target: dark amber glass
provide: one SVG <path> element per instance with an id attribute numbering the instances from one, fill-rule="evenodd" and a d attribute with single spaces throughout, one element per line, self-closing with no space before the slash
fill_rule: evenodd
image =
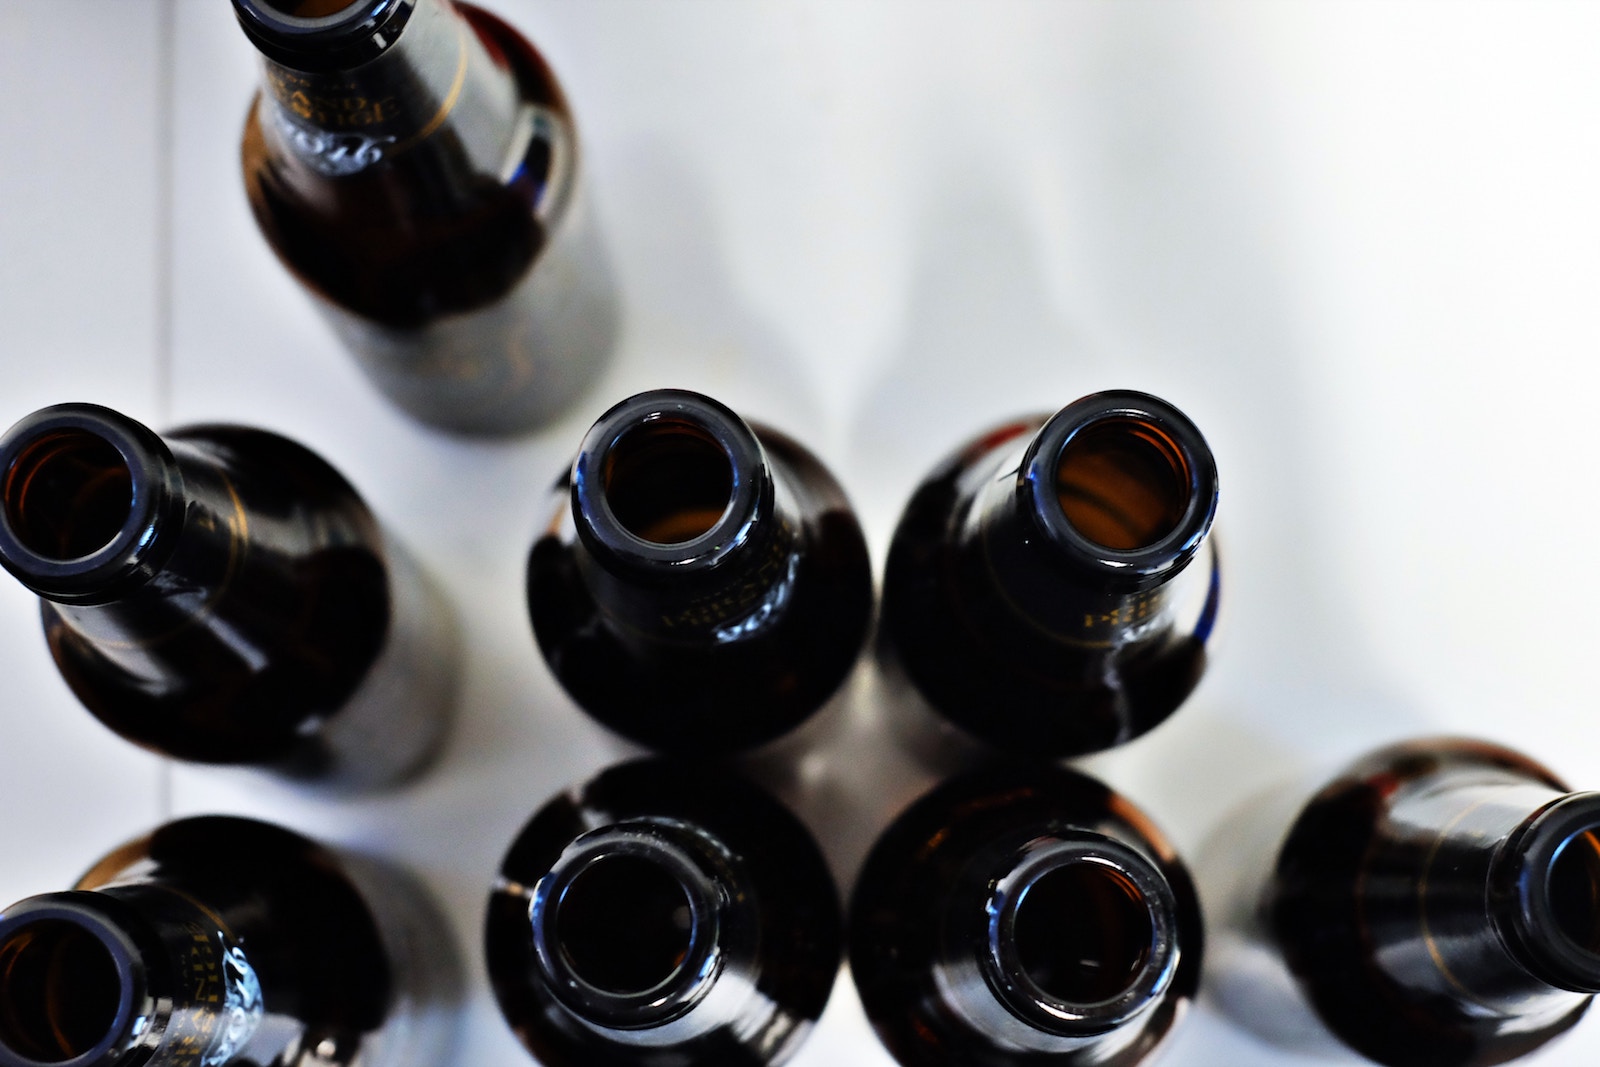
<path id="1" fill-rule="evenodd" d="M 864 641 L 873 605 L 870 565 L 860 526 L 839 485 L 807 450 L 780 433 L 747 424 L 725 406 L 693 392 L 659 390 L 636 395 L 611 409 L 590 430 L 571 469 L 556 485 L 552 522 L 532 547 L 528 568 L 528 597 L 535 636 L 554 674 L 581 708 L 623 736 L 664 751 L 729 751 L 756 745 L 791 729 L 823 704 L 846 677 Z"/>
<path id="2" fill-rule="evenodd" d="M 0 436 L 0 563 L 40 598 L 45 631 L 57 665 L 75 694 L 101 720 L 127 739 L 179 759 L 264 766 L 331 785 L 366 786 L 394 782 L 418 770 L 442 740 L 452 701 L 456 636 L 451 612 L 342 477 L 308 449 L 268 432 L 232 426 L 197 426 L 160 436 L 117 412 L 93 405 L 69 404 L 38 410 Z"/>
<path id="3" fill-rule="evenodd" d="M 796 1049 L 822 1011 L 840 963 L 842 936 L 837 893 L 819 851 L 801 824 L 774 799 L 720 767 L 661 759 L 624 764 L 545 804 L 525 827 L 506 856 L 488 906 L 486 960 L 497 999 L 512 1029 L 544 1067 L 676 1067 L 689 1064 L 747 1067 L 779 1062 Z"/>
<path id="4" fill-rule="evenodd" d="M 246 120 L 242 151 L 245 186 L 261 232 L 286 265 L 319 299 L 319 306 L 379 389 L 417 419 L 459 433 L 510 433 L 536 426 L 564 408 L 596 377 L 611 350 L 616 316 L 608 269 L 578 196 L 578 145 L 565 98 L 545 61 L 516 31 L 484 11 L 448 0 L 358 0 L 346 4 L 289 0 L 233 0 L 239 23 L 263 56 L 263 87 Z"/>
<path id="5" fill-rule="evenodd" d="M 1170 845 L 1140 810 L 1096 780 L 1059 767 L 999 767 L 948 781 L 918 801 L 885 832 L 868 857 L 851 903 L 849 961 L 866 1013 L 887 1049 L 906 1067 L 1019 1067 L 1024 1064 L 1120 1067 L 1138 1063 L 1158 1046 L 1193 998 L 1200 972 L 1202 933 L 1198 903 L 1189 875 Z"/>
<path id="6" fill-rule="evenodd" d="M 1058 757 L 1097 751 L 1135 738 L 1167 719 L 1199 682 L 1218 606 L 1219 575 L 1214 547 L 1207 538 L 1217 504 L 1217 471 L 1199 429 L 1181 413 L 1156 397 L 1132 391 L 1110 391 L 1082 398 L 1050 417 L 1022 420 L 996 428 L 951 454 L 916 490 L 894 534 L 886 566 L 880 656 L 888 678 L 912 686 L 933 708 L 974 737 L 1019 755 Z"/>
<path id="7" fill-rule="evenodd" d="M 1367 1057 L 1393 1067 L 1460 1067 L 1501 1063 L 1533 1050 L 1575 1024 L 1600 988 L 1600 793 L 1573 793 L 1547 769 L 1510 750 L 1480 742 L 1447 739 L 1408 743 L 1384 749 L 1354 764 L 1315 796 L 1295 820 L 1279 854 L 1264 906 L 1266 925 L 1320 1017 L 1339 1038 Z"/>
<path id="8" fill-rule="evenodd" d="M 436 1067 L 448 1059 L 460 976 L 442 923 L 421 891 L 400 873 L 335 853 L 290 831 L 240 818 L 213 816 L 175 821 L 101 859 L 72 890 L 29 897 L 0 913 L 0 1067 L 263 1067 Z"/>

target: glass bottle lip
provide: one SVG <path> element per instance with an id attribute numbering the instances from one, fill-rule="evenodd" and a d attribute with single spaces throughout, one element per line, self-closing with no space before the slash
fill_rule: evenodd
<path id="1" fill-rule="evenodd" d="M 671 828 L 648 820 L 603 827 L 578 837 L 534 887 L 529 913 L 535 958 L 553 996 L 585 1023 L 608 1029 L 636 1031 L 663 1027 L 681 1018 L 707 998 L 730 961 L 724 944 L 723 893 L 691 849 L 676 840 Z M 557 914 L 568 889 L 598 862 L 625 856 L 656 865 L 682 889 L 689 911 L 687 945 L 670 973 L 648 989 L 621 993 L 601 988 L 580 975 L 559 943 Z"/>
<path id="2" fill-rule="evenodd" d="M 571 502 L 578 533 L 591 552 L 627 567 L 660 573 L 708 570 L 752 539 L 755 529 L 769 519 L 774 508 L 765 453 L 752 428 L 730 408 L 707 396 L 687 390 L 661 389 L 636 394 L 609 409 L 587 432 L 572 468 Z M 675 424 L 689 427 L 706 436 L 727 458 L 731 479 L 729 497 L 720 517 L 699 535 L 677 542 L 657 542 L 640 537 L 619 519 L 607 494 L 608 470 L 618 444 L 631 433 Z"/>
<path id="3" fill-rule="evenodd" d="M 184 495 L 182 477 L 167 445 L 147 427 L 111 409 L 88 403 L 67 403 L 44 408 L 23 418 L 0 437 L 0 564 L 38 595 L 63 603 L 98 603 L 117 598 L 128 584 L 148 577 L 159 563 L 172 532 L 181 525 Z M 131 497 L 127 516 L 107 542 L 84 556 L 61 558 L 35 550 L 16 529 L 11 518 L 13 481 L 18 475 L 18 467 L 32 449 L 52 439 L 78 435 L 92 437 L 114 449 L 128 469 Z"/>
<path id="4" fill-rule="evenodd" d="M 418 0 L 358 0 L 342 11 L 319 17 L 299 17 L 282 12 L 266 0 L 233 0 L 237 21 L 257 49 L 269 59 L 291 69 L 309 73 L 323 73 L 354 68 L 379 57 L 398 40 L 416 6 Z"/>
<path id="5" fill-rule="evenodd" d="M 1539 978 L 1562 989 L 1591 994 L 1600 993 L 1600 953 L 1584 946 L 1566 932 L 1552 897 L 1553 873 L 1562 853 L 1577 837 L 1600 830 L 1600 792 L 1571 793 L 1545 806 L 1522 825 L 1504 845 L 1496 864 L 1501 865 L 1500 883 L 1509 885 L 1509 892 L 1500 895 L 1501 904 L 1496 914 L 1503 938 L 1514 955 Z"/>
<path id="6" fill-rule="evenodd" d="M 985 908 L 987 923 L 981 966 L 986 982 L 1009 1011 L 1033 1027 L 1061 1036 L 1100 1033 L 1122 1025 L 1154 1004 L 1174 981 L 1180 954 L 1177 938 L 1177 904 L 1172 888 L 1147 858 L 1117 840 L 1082 830 L 1068 838 L 1048 837 L 1029 842 L 1015 866 L 993 882 Z M 1127 982 L 1112 996 L 1080 1002 L 1049 991 L 1030 975 L 1016 937 L 1017 917 L 1029 891 L 1049 875 L 1079 865 L 1090 865 L 1125 883 L 1135 894 L 1149 924 L 1149 940 Z"/>
<path id="7" fill-rule="evenodd" d="M 1182 569 L 1195 554 L 1210 530 L 1217 509 L 1218 477 L 1214 456 L 1197 426 L 1177 408 L 1155 396 L 1135 390 L 1106 390 L 1080 398 L 1050 417 L 1030 443 L 1022 462 L 1018 489 L 1042 534 L 1075 564 L 1111 580 L 1138 588 L 1156 584 Z M 1058 491 L 1058 474 L 1065 451 L 1085 432 L 1118 419 L 1145 425 L 1162 437 L 1164 447 L 1179 461 L 1186 498 L 1182 511 L 1170 529 L 1147 544 L 1131 549 L 1110 548 L 1085 536 L 1067 516 Z"/>
<path id="8" fill-rule="evenodd" d="M 144 1001 L 145 972 L 138 949 L 126 931 L 108 919 L 97 909 L 75 900 L 77 893 L 59 893 L 26 899 L 0 912 L 0 943 L 27 927 L 47 922 L 66 923 L 93 937 L 106 951 L 115 970 L 118 984 L 118 998 L 114 1016 L 109 1021 L 103 1035 L 95 1044 L 78 1055 L 67 1059 L 38 1060 L 22 1054 L 0 1038 L 0 1067 L 92 1067 L 113 1061 L 116 1052 L 129 1041 L 134 1024 L 136 1006 Z"/>

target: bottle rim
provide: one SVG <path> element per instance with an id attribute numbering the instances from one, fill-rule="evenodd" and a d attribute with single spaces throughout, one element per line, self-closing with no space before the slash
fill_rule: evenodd
<path id="1" fill-rule="evenodd" d="M 1157 584 L 1184 568 L 1203 543 L 1215 519 L 1218 496 L 1218 477 L 1214 456 L 1197 426 L 1177 408 L 1155 396 L 1135 390 L 1106 390 L 1080 398 L 1050 417 L 1030 443 L 1022 462 L 1018 487 L 1040 532 L 1076 565 L 1112 580 L 1138 587 Z M 1157 439 L 1159 451 L 1174 465 L 1185 496 L 1181 511 L 1169 529 L 1137 547 L 1119 548 L 1099 543 L 1080 531 L 1066 513 L 1059 489 L 1059 470 L 1070 447 L 1096 430 L 1122 421 L 1143 428 Z"/>
<path id="2" fill-rule="evenodd" d="M 603 827 L 578 837 L 534 887 L 529 910 L 535 959 L 553 996 L 581 1021 L 600 1028 L 627 1031 L 653 1030 L 672 1024 L 707 999 L 730 960 L 723 942 L 723 893 L 691 850 L 675 840 L 670 828 L 646 820 Z M 681 890 L 689 913 L 684 948 L 669 972 L 647 988 L 625 991 L 603 988 L 576 966 L 560 937 L 560 912 L 569 890 L 599 863 L 624 857 L 655 866 Z"/>
<path id="3" fill-rule="evenodd" d="M 54 894 L 22 901 L 0 914 L 0 947 L 28 928 L 47 923 L 66 924 L 92 937 L 107 953 L 118 983 L 118 995 L 114 1013 L 106 1023 L 103 1035 L 90 1047 L 70 1058 L 41 1060 L 25 1055 L 6 1042 L 4 1029 L 0 1027 L 0 1067 L 85 1067 L 111 1061 L 112 1054 L 128 1040 L 133 1023 L 136 1003 L 143 1002 L 144 974 L 137 947 L 126 932 L 94 909 L 71 900 L 69 894 Z"/>
<path id="4" fill-rule="evenodd" d="M 323 73 L 354 68 L 381 56 L 398 40 L 419 0 L 355 0 L 342 11 L 319 17 L 292 16 L 268 0 L 233 0 L 236 17 L 243 31 L 262 54 L 281 65 L 307 73 Z"/>
<path id="5" fill-rule="evenodd" d="M 141 424 L 109 408 L 87 403 L 68 403 L 45 408 L 24 417 L 0 437 L 0 564 L 38 595 L 64 603 L 93 603 L 116 598 L 127 583 L 148 577 L 158 563 L 170 531 L 181 525 L 184 493 L 181 475 L 165 442 Z M 131 494 L 126 517 L 105 543 L 82 555 L 64 557 L 39 550 L 17 526 L 16 515 L 29 480 L 50 457 L 36 454 L 53 442 L 109 445 L 127 469 Z"/>
<path id="6" fill-rule="evenodd" d="M 1030 841 L 1018 863 L 994 882 L 984 910 L 988 917 L 982 967 L 988 984 L 1010 1012 L 1031 1026 L 1062 1036 L 1104 1032 L 1123 1025 L 1155 1004 L 1174 980 L 1179 960 L 1177 937 L 1177 902 L 1171 887 L 1145 856 L 1118 841 L 1087 830 L 1066 837 L 1051 837 Z M 1018 919 L 1030 893 L 1047 878 L 1076 868 L 1095 871 L 1096 876 L 1121 882 L 1142 919 L 1148 922 L 1148 933 L 1127 976 L 1115 993 L 1100 998 L 1078 999 L 1047 988 L 1032 976 L 1018 937 Z"/>
<path id="7" fill-rule="evenodd" d="M 770 521 L 774 504 L 765 452 L 751 427 L 731 409 L 706 395 L 684 390 L 662 389 L 637 394 L 610 408 L 587 432 L 572 468 L 571 502 L 578 533 L 591 552 L 626 567 L 658 573 L 696 572 L 712 568 L 750 541 L 757 528 Z M 719 517 L 696 535 L 680 541 L 653 541 L 632 530 L 618 515 L 607 486 L 619 448 L 632 437 L 662 432 L 686 431 L 700 435 L 705 443 L 721 452 L 729 471 L 729 495 Z"/>
<path id="8" fill-rule="evenodd" d="M 1538 977 L 1560 988 L 1591 994 L 1600 992 L 1600 945 L 1588 948 L 1572 935 L 1553 897 L 1563 852 L 1584 835 L 1600 833 L 1600 791 L 1570 794 L 1550 803 L 1525 822 L 1503 846 L 1500 862 L 1506 864 L 1503 879 L 1510 882 L 1509 908 L 1502 908 L 1497 916 L 1508 947 Z"/>

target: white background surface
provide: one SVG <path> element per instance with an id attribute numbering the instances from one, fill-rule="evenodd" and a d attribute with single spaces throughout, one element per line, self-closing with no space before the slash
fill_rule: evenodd
<path id="1" fill-rule="evenodd" d="M 1380 741 L 1434 732 L 1478 734 L 1524 749 L 1580 785 L 1600 785 L 1593 684 L 1599 586 L 1593 399 L 1600 345 L 1600 6 L 1583 4 L 579 3 L 497 0 L 490 5 L 536 41 L 564 80 L 586 142 L 589 189 L 616 258 L 627 311 L 622 350 L 612 373 L 563 423 L 515 443 L 460 443 L 411 425 L 371 392 L 255 232 L 238 177 L 236 141 L 257 68 L 226 0 L 3 0 L 0 25 L 0 424 L 59 399 L 108 402 L 158 426 L 230 419 L 289 433 L 339 466 L 441 580 L 464 619 L 469 649 L 461 726 L 435 773 L 399 795 L 337 803 L 236 774 L 166 765 L 111 736 L 78 707 L 49 662 L 29 595 L 0 582 L 0 899 L 66 887 L 93 858 L 166 817 L 209 810 L 255 814 L 411 864 L 437 890 L 453 918 L 473 984 L 458 1065 L 527 1063 L 486 993 L 479 945 L 484 891 L 506 845 L 537 804 L 627 752 L 571 708 L 537 658 L 522 605 L 522 564 L 552 480 L 588 424 L 611 401 L 652 385 L 697 388 L 807 441 L 833 468 L 859 505 L 879 564 L 897 511 L 924 470 L 950 446 L 991 423 L 1105 387 L 1144 387 L 1186 409 L 1211 439 L 1221 469 L 1226 630 L 1212 673 L 1184 711 L 1148 738 L 1090 762 L 1195 854 L 1239 801 L 1284 774 L 1325 770 Z M 801 765 L 812 818 L 842 871 L 920 783 L 868 726 L 871 674 L 864 668 L 832 724 L 855 739 Z M 1164 1054 L 1169 1066 L 1293 1063 L 1202 1002 Z M 845 977 L 798 1065 L 886 1064 Z M 1600 1059 L 1598 1018 L 1527 1062 L 1589 1065 Z"/>

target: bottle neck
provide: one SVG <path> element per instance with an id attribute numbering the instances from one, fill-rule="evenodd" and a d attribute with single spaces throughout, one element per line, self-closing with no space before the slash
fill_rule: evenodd
<path id="1" fill-rule="evenodd" d="M 795 581 L 802 535 L 788 487 L 774 471 L 755 432 L 733 412 L 710 398 L 682 391 L 662 390 L 637 395 L 610 410 L 587 434 L 572 470 L 571 501 L 578 537 L 585 550 L 577 555 L 583 579 L 601 610 L 628 631 L 657 641 L 690 643 L 735 641 L 760 634 L 784 615 Z"/>
<path id="2" fill-rule="evenodd" d="M 70 1062 L 76 1067 L 109 1067 L 137 1063 L 157 1067 L 210 1067 L 230 1062 L 253 1036 L 262 1018 L 261 988 L 242 950 L 216 918 L 182 896 L 155 887 L 124 887 L 94 892 L 64 892 L 31 897 L 0 913 L 0 1067 L 50 1067 Z"/>
<path id="3" fill-rule="evenodd" d="M 1600 793 L 1565 794 L 1562 789 L 1505 771 L 1480 767 L 1448 770 L 1399 792 L 1389 812 L 1389 830 L 1369 861 L 1359 900 L 1375 943 L 1377 964 L 1403 987 L 1448 998 L 1469 1015 L 1487 1016 L 1563 1014 L 1600 989 Z M 1409 907 L 1396 897 L 1415 894 Z"/>
<path id="4" fill-rule="evenodd" d="M 1181 412 L 1155 397 L 1132 391 L 1110 391 L 1085 396 L 1046 420 L 1031 440 L 1009 443 L 978 473 L 968 509 L 958 518 L 963 580 L 988 586 L 1009 617 L 1053 638 L 1093 645 L 1120 645 L 1162 625 L 1168 587 L 1200 550 L 1215 516 L 1218 483 L 1214 460 L 1200 431 Z"/>
<path id="5" fill-rule="evenodd" d="M 1092 1043 L 1105 1051 L 1137 1036 L 1140 1028 L 1128 1025 L 1152 1009 L 1171 987 L 1180 957 L 1176 898 L 1169 883 L 1146 856 L 1122 843 L 1091 831 L 1047 835 L 991 851 L 975 862 L 961 890 L 953 895 L 945 920 L 942 957 L 935 963 L 935 985 L 954 1012 L 997 1045 L 1022 1052 L 1065 1053 Z"/>
<path id="6" fill-rule="evenodd" d="M 535 887 L 529 914 L 534 955 L 547 988 L 575 1022 L 618 1043 L 646 1047 L 676 1046 L 741 1019 L 755 1002 L 756 957 L 759 935 L 749 892 L 736 859 L 712 837 L 685 824 L 665 819 L 640 819 L 611 825 L 577 837 Z"/>
<path id="7" fill-rule="evenodd" d="M 186 495 L 185 481 L 170 450 L 160 438 L 140 424 L 112 410 L 88 404 L 64 404 L 40 410 L 18 422 L 0 440 L 0 563 L 35 594 L 65 604 L 103 604 L 147 583 L 166 564 L 183 523 Z"/>
<path id="8" fill-rule="evenodd" d="M 292 156 L 323 179 L 354 175 L 424 145 L 441 150 L 472 173 L 498 174 L 516 155 L 513 144 L 521 104 L 516 75 L 505 56 L 494 54 L 449 0 L 358 0 L 342 5 L 333 0 L 233 0 L 238 20 L 263 57 L 262 129 L 281 155 Z"/>

